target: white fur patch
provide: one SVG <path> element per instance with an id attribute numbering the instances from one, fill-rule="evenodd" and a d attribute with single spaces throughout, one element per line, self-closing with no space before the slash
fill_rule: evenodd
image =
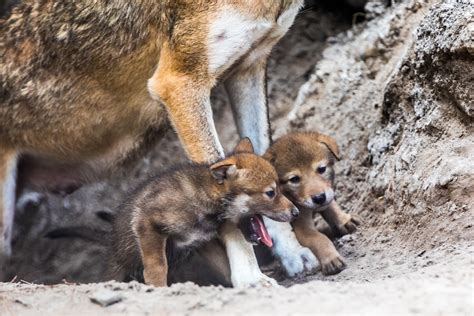
<path id="1" fill-rule="evenodd" d="M 329 188 L 329 189 L 325 191 L 326 199 L 326 203 L 328 204 L 333 201 L 334 197 L 334 193 L 333 189 Z"/>
<path id="2" fill-rule="evenodd" d="M 277 36 L 283 36 L 289 29 L 294 22 L 295 18 L 299 11 L 301 6 L 302 5 L 297 3 L 292 5 L 289 9 L 283 12 L 280 16 L 277 21 L 278 26 L 274 34 Z"/>
<path id="3" fill-rule="evenodd" d="M 258 19 L 251 19 L 244 16 L 233 7 L 224 7 L 218 14 L 218 18 L 211 22 L 208 34 L 208 65 L 210 73 L 217 73 L 221 70 L 225 70 L 229 67 L 242 56 L 247 53 L 253 44 L 264 36 L 272 27 L 272 22 L 262 18 Z"/>
<path id="4" fill-rule="evenodd" d="M 307 248 L 300 245 L 289 223 L 276 222 L 264 216 L 264 223 L 274 243 L 272 251 L 280 260 L 282 265 L 290 277 L 294 276 L 306 270 L 310 271 L 317 267 L 318 261 L 312 252 Z"/>
<path id="5" fill-rule="evenodd" d="M 251 199 L 249 195 L 245 194 L 240 194 L 233 200 L 232 207 L 235 213 L 240 213 L 244 214 L 248 212 L 249 210 L 248 205 L 248 201 Z"/>
<path id="6" fill-rule="evenodd" d="M 282 13 L 278 18 L 276 24 L 272 24 L 272 29 L 267 38 L 257 47 L 250 52 L 243 62 L 243 67 L 249 67 L 257 61 L 269 55 L 273 47 L 278 41 L 282 37 L 285 35 L 293 23 L 296 16 L 301 6 L 301 3 L 295 3 L 287 10 Z"/>
<path id="7" fill-rule="evenodd" d="M 153 76 L 147 80 L 147 89 L 149 94 L 152 98 L 153 99 L 161 103 L 163 103 L 163 102 L 159 96 L 157 94 L 155 88 L 157 84 L 156 80 L 154 76 Z"/>
<path id="8" fill-rule="evenodd" d="M 11 246 L 11 241 L 12 237 L 15 206 L 16 179 L 17 175 L 17 158 L 15 155 L 8 163 L 6 171 L 6 177 L 3 189 L 3 251 L 5 255 L 10 256 L 12 251 Z"/>
<path id="9" fill-rule="evenodd" d="M 202 243 L 210 240 L 216 236 L 218 234 L 214 233 L 193 232 L 186 234 L 186 239 L 182 241 L 178 241 L 176 242 L 176 246 L 182 248 L 191 246 L 196 243 Z"/>

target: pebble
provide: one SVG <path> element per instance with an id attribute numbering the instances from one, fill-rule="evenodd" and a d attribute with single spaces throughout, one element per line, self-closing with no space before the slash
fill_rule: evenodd
<path id="1" fill-rule="evenodd" d="M 102 290 L 95 292 L 90 298 L 90 300 L 94 303 L 101 305 L 102 307 L 106 307 L 119 302 L 123 300 L 124 299 L 123 295 L 114 291 L 110 290 Z"/>

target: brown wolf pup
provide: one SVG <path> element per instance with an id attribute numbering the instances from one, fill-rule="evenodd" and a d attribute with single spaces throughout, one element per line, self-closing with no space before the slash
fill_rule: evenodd
<path id="1" fill-rule="evenodd" d="M 190 163 L 152 178 L 144 183 L 128 197 L 115 221 L 114 237 L 112 242 L 118 275 L 133 273 L 143 267 L 144 282 L 157 286 L 165 286 L 167 282 L 167 247 L 170 246 L 179 250 L 198 246 L 216 236 L 220 225 L 226 219 L 237 224 L 243 219 L 255 218 L 257 214 L 266 216 L 278 221 L 289 221 L 300 212 L 279 190 L 277 173 L 269 162 L 253 153 L 252 145 L 247 138 L 237 144 L 234 155 L 210 165 Z M 258 223 L 253 223 L 254 229 L 248 239 L 260 238 L 271 247 L 271 241 L 265 231 L 262 219 L 258 218 Z"/>
<path id="2" fill-rule="evenodd" d="M 314 213 L 320 213 L 331 228 L 336 236 L 340 236 L 354 232 L 361 221 L 357 216 L 348 214 L 342 211 L 334 199 L 334 192 L 333 188 L 334 174 L 333 168 L 335 160 L 339 160 L 339 150 L 335 140 L 328 136 L 314 132 L 295 132 L 284 136 L 277 140 L 267 151 L 264 156 L 275 166 L 283 192 L 300 210 L 300 217 L 293 221 L 292 225 L 297 238 L 301 245 L 310 248 L 320 262 L 323 274 L 336 274 L 344 269 L 345 264 L 342 258 L 329 238 L 316 229 L 313 218 Z"/>
<path id="3" fill-rule="evenodd" d="M 216 132 L 210 101 L 210 92 L 217 82 L 223 82 L 227 90 L 240 136 L 251 138 L 257 154 L 262 154 L 270 144 L 270 138 L 265 83 L 267 58 L 273 46 L 286 33 L 304 0 L 243 0 L 239 1 L 177 0 L 113 0 L 52 1 L 23 0 L 9 2 L 0 16 L 0 228 L 3 232 L 0 242 L 0 270 L 3 256 L 11 253 L 12 228 L 17 195 L 27 185 L 37 189 L 51 189 L 68 191 L 99 175 L 106 175 L 127 162 L 134 161 L 159 140 L 170 121 L 190 159 L 197 162 L 210 162 L 222 158 L 224 153 Z M 244 286 L 266 281 L 257 264 L 251 245 L 247 243 L 236 226 L 229 222 L 221 237 L 225 245 L 233 273 L 233 285 Z M 284 249 L 287 258 L 301 263 L 302 246 Z"/>

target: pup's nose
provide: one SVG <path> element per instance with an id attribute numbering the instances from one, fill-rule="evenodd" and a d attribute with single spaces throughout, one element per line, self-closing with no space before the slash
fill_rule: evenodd
<path id="1" fill-rule="evenodd" d="M 326 199 L 326 195 L 323 191 L 323 193 L 315 194 L 317 195 L 312 196 L 312 201 L 316 204 L 321 204 L 325 203 Z"/>
<path id="2" fill-rule="evenodd" d="M 299 209 L 295 207 L 294 206 L 291 210 L 291 215 L 296 218 L 297 217 L 299 216 Z"/>

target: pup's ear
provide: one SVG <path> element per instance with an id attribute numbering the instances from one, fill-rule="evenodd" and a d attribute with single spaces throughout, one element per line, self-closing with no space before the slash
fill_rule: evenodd
<path id="1" fill-rule="evenodd" d="M 210 170 L 212 175 L 217 181 L 220 185 L 223 183 L 225 179 L 234 178 L 237 174 L 237 168 L 234 159 L 229 158 L 218 162 L 210 166 Z"/>
<path id="2" fill-rule="evenodd" d="M 331 152 L 336 158 L 337 160 L 341 160 L 341 158 L 339 152 L 339 148 L 335 140 L 331 137 L 326 135 L 320 134 L 318 136 L 319 141 L 325 145 Z"/>
<path id="3" fill-rule="evenodd" d="M 254 153 L 254 149 L 250 139 L 248 137 L 244 137 L 246 138 L 243 138 L 239 141 L 234 150 L 234 153 Z"/>
<path id="4" fill-rule="evenodd" d="M 263 158 L 270 162 L 273 166 L 274 165 L 276 160 L 273 150 L 271 148 L 269 149 L 264 153 Z"/>

